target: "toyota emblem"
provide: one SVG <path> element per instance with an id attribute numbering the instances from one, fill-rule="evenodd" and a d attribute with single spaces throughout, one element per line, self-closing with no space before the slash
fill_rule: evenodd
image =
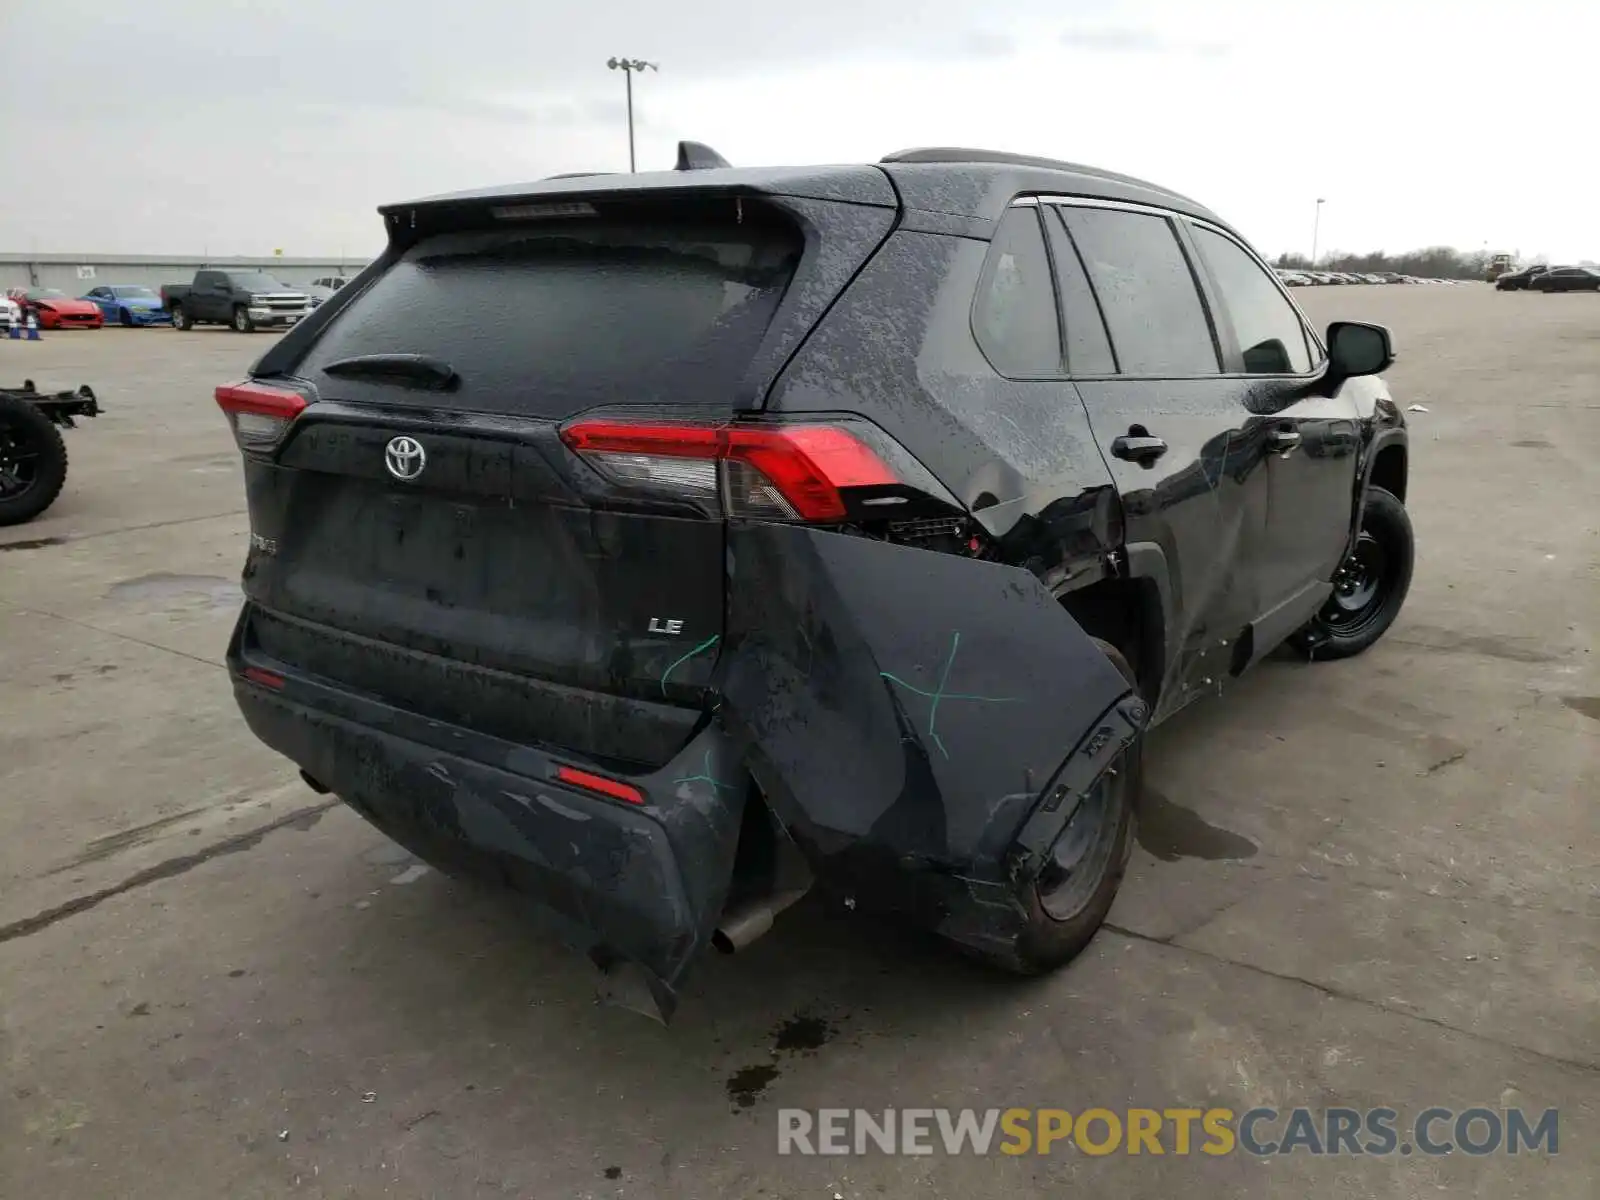
<path id="1" fill-rule="evenodd" d="M 397 436 L 388 442 L 385 452 L 385 460 L 388 471 L 397 479 L 408 482 L 419 478 L 426 465 L 426 453 L 420 442 L 409 436 Z"/>

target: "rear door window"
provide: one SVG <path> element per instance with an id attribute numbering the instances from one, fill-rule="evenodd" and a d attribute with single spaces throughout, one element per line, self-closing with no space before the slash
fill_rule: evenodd
<path id="1" fill-rule="evenodd" d="M 755 217 L 747 203 L 742 224 L 608 219 L 438 234 L 412 247 L 333 320 L 296 370 L 311 378 L 333 361 L 364 355 L 421 354 L 447 362 L 462 379 L 455 403 L 473 410 L 559 417 L 603 403 L 727 403 L 772 321 L 800 256 L 799 234 Z M 357 385 L 342 382 L 329 393 L 357 391 Z"/>
<path id="2" fill-rule="evenodd" d="M 1058 377 L 1062 371 L 1060 327 L 1050 266 L 1035 207 L 1008 208 L 996 231 L 978 289 L 973 322 L 974 333 L 986 357 L 1000 374 L 1013 378 Z"/>
<path id="3" fill-rule="evenodd" d="M 1190 228 L 1231 320 L 1242 354 L 1246 374 L 1302 374 L 1311 368 L 1304 327 L 1296 311 L 1262 267 L 1236 241 L 1202 226 L 1194 225 Z"/>
<path id="4" fill-rule="evenodd" d="M 1190 266 L 1169 219 L 1159 215 L 1109 209 L 1064 207 L 1062 212 L 1095 291 L 1123 374 L 1176 378 L 1219 374 L 1220 364 L 1209 320 Z"/>
<path id="5" fill-rule="evenodd" d="M 1102 315 L 1078 253 L 1065 229 L 1059 208 L 1047 205 L 1045 219 L 1050 229 L 1052 250 L 1066 336 L 1067 373 L 1078 377 L 1115 374 L 1117 367 Z"/>

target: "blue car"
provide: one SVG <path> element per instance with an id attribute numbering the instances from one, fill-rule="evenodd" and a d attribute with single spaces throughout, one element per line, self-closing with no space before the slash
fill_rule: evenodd
<path id="1" fill-rule="evenodd" d="M 125 327 L 171 324 L 170 314 L 164 307 L 160 296 L 150 288 L 139 285 L 102 285 L 91 290 L 82 298 L 99 306 L 107 324 L 115 322 Z"/>

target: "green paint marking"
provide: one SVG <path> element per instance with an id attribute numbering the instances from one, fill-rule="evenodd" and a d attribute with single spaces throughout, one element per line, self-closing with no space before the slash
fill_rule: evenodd
<path id="1" fill-rule="evenodd" d="M 713 791 L 723 790 L 738 791 L 735 785 L 719 782 L 711 773 L 710 750 L 706 750 L 704 757 L 702 774 L 683 777 L 674 780 L 675 785 L 703 781 L 711 784 Z"/>
<path id="2" fill-rule="evenodd" d="M 670 664 L 661 675 L 660 684 L 663 695 L 666 695 L 666 688 L 669 677 L 679 666 L 711 647 L 720 640 L 720 635 L 713 635 Z"/>
<path id="3" fill-rule="evenodd" d="M 913 693 L 931 700 L 927 732 L 944 757 L 949 758 L 949 752 L 936 729 L 936 720 L 940 703 L 945 700 L 996 703 L 1014 702 L 1018 697 L 995 697 L 946 691 L 946 687 L 959 646 L 960 632 L 955 630 L 952 637 L 951 648 L 941 672 L 937 689 L 931 692 L 910 683 L 889 672 L 880 672 L 881 677 Z"/>
<path id="4" fill-rule="evenodd" d="M 959 630 L 953 632 L 951 648 L 939 680 L 938 692 L 933 698 L 929 708 L 928 734 L 933 737 L 948 759 L 948 754 L 935 730 L 935 722 L 939 705 L 944 693 L 959 645 Z"/>

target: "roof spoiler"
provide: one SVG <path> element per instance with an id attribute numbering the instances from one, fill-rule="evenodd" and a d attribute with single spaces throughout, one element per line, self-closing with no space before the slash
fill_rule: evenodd
<path id="1" fill-rule="evenodd" d="M 732 165 L 716 151 L 702 143 L 690 141 L 679 141 L 675 170 L 682 171 L 728 168 Z"/>

